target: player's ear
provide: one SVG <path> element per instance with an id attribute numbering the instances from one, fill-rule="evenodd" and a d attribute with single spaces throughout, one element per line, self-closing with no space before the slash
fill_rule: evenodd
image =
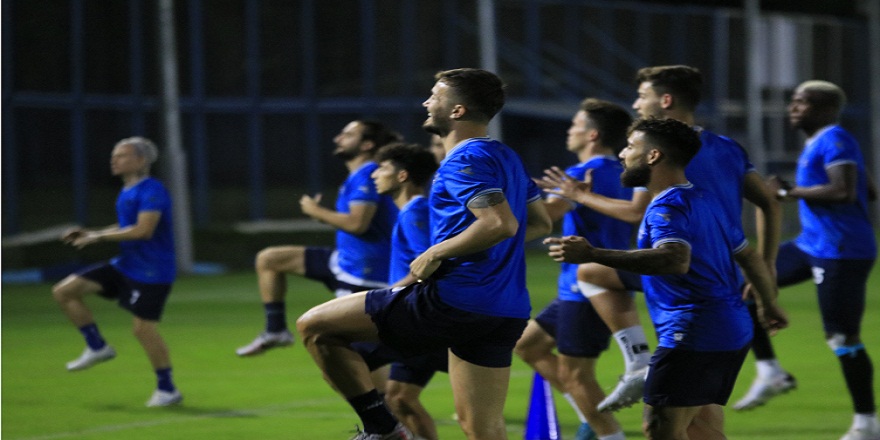
<path id="1" fill-rule="evenodd" d="M 466 107 L 460 104 L 454 105 L 451 113 L 450 116 L 453 119 L 459 119 L 463 117 L 467 111 Z"/>
<path id="2" fill-rule="evenodd" d="M 658 149 L 654 148 L 656 149 L 651 149 L 648 153 L 648 158 L 647 163 L 650 167 L 656 165 L 662 161 L 665 157 L 664 153 Z"/>
<path id="3" fill-rule="evenodd" d="M 404 169 L 402 169 L 397 172 L 397 176 L 396 177 L 398 182 L 401 183 L 407 182 L 409 178 L 408 171 Z"/>

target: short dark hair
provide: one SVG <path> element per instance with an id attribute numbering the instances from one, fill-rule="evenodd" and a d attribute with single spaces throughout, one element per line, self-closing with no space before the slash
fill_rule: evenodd
<path id="1" fill-rule="evenodd" d="M 358 119 L 357 122 L 362 126 L 361 141 L 371 141 L 375 144 L 372 152 L 374 155 L 377 150 L 383 146 L 393 142 L 399 142 L 403 140 L 403 137 L 397 132 L 389 128 L 379 121 L 370 119 Z"/>
<path id="2" fill-rule="evenodd" d="M 684 168 L 700 149 L 701 143 L 699 135 L 693 127 L 674 119 L 669 118 L 661 119 L 651 117 L 636 120 L 629 129 L 629 133 L 638 131 L 643 133 L 648 143 L 655 146 L 675 163 Z"/>
<path id="3" fill-rule="evenodd" d="M 670 65 L 666 66 L 656 66 L 643 68 L 638 71 L 636 77 L 637 84 L 649 81 L 658 94 L 671 94 L 682 104 L 691 110 L 695 109 L 701 98 L 701 90 L 703 81 L 701 72 L 696 68 L 684 65 Z"/>
<path id="4" fill-rule="evenodd" d="M 435 79 L 444 83 L 449 86 L 471 114 L 482 121 L 487 122 L 502 108 L 505 102 L 505 87 L 502 80 L 495 74 L 486 70 L 471 68 L 460 68 L 438 72 L 435 76 Z M 465 118 L 469 117 L 466 112 Z"/>
<path id="5" fill-rule="evenodd" d="M 610 102 L 594 98 L 587 98 L 581 102 L 579 109 L 585 112 L 598 131 L 599 137 L 604 145 L 612 148 L 618 151 L 624 148 L 627 143 L 627 129 L 632 122 L 632 118 L 626 109 L 620 106 Z"/>
<path id="6" fill-rule="evenodd" d="M 397 169 L 404 170 L 408 172 L 410 180 L 416 185 L 422 187 L 426 186 L 438 168 L 438 164 L 435 157 L 428 148 L 417 144 L 408 144 L 400 142 L 396 142 L 383 146 L 377 153 L 376 158 L 376 162 L 390 161 Z"/>

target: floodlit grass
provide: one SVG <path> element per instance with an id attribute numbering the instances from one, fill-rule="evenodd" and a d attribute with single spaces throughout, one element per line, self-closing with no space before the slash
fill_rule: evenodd
<path id="1" fill-rule="evenodd" d="M 257 358 L 239 359 L 233 349 L 250 341 L 262 328 L 263 318 L 252 271 L 213 277 L 185 277 L 176 284 L 161 328 L 171 348 L 175 380 L 186 398 L 181 408 L 149 409 L 143 406 L 156 384 L 144 353 L 130 332 L 131 317 L 111 303 L 95 297 L 89 300 L 101 330 L 118 352 L 117 359 L 82 372 L 66 373 L 64 363 L 78 356 L 84 346 L 79 334 L 52 302 L 49 285 L 4 285 L 2 291 L 2 437 L 6 440 L 95 439 L 347 439 L 358 420 L 345 402 L 331 391 L 301 345 L 275 350 Z M 781 362 L 799 380 L 799 389 L 749 413 L 726 411 L 728 438 L 777 440 L 838 438 L 850 426 L 852 411 L 837 361 L 824 343 L 813 286 L 809 283 L 781 291 L 781 303 L 790 315 L 792 326 L 773 339 Z M 515 359 L 505 414 L 511 439 L 521 438 L 533 374 L 526 365 Z M 454 420 L 450 387 L 446 375 L 438 374 L 423 394 L 424 403 L 437 420 L 441 439 L 464 438 Z M 556 264 L 538 252 L 529 255 L 529 282 L 536 310 L 551 300 L 555 291 Z M 320 283 L 289 277 L 288 316 L 290 323 L 308 308 L 331 297 Z M 874 269 L 862 335 L 875 360 L 880 358 L 880 274 Z M 614 343 L 599 363 L 600 381 L 610 390 L 623 366 Z M 640 431 L 641 408 L 630 408 L 617 414 L 629 438 L 643 438 Z M 564 438 L 572 438 L 578 422 L 564 399 L 557 395 L 557 409 Z M 747 361 L 732 400 L 744 394 L 755 374 L 752 359 Z"/>

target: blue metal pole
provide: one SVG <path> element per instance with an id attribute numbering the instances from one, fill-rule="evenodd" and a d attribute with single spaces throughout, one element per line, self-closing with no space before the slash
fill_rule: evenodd
<path id="1" fill-rule="evenodd" d="M 190 64 L 191 95 L 191 139 L 192 165 L 194 176 L 194 182 L 192 206 L 196 224 L 202 227 L 210 223 L 210 216 L 208 166 L 207 138 L 205 98 L 205 65 L 204 54 L 203 9 L 201 0 L 190 0 L 188 4 L 189 32 L 189 52 L 188 56 Z"/>
<path id="2" fill-rule="evenodd" d="M 262 128 L 260 108 L 260 43 L 259 38 L 260 32 L 259 1 L 251 0 L 245 3 L 246 77 L 246 87 L 250 105 L 248 111 L 249 177 L 249 215 L 252 220 L 263 219 L 265 211 L 265 193 L 264 158 L 262 141 Z"/>
<path id="3" fill-rule="evenodd" d="M 2 73 L 2 159 L 2 195 L 3 199 L 2 220 L 2 234 L 10 234 L 18 232 L 19 226 L 17 155 L 13 120 L 14 116 L 13 97 L 13 44 L 12 26 L 13 13 L 12 0 L 2 0 L 2 50 L 3 54 Z"/>
<path id="4" fill-rule="evenodd" d="M 71 93 L 72 101 L 70 109 L 71 115 L 71 129 L 72 167 L 73 180 L 72 184 L 74 200 L 75 216 L 77 222 L 81 224 L 88 224 L 88 191 L 87 170 L 88 164 L 85 137 L 86 129 L 86 123 L 84 103 L 84 33 L 83 0 L 74 0 L 70 2 L 71 20 Z"/>

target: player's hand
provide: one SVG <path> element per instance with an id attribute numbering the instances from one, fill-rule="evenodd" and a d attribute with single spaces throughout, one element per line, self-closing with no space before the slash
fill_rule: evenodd
<path id="1" fill-rule="evenodd" d="M 317 193 L 314 198 L 308 195 L 303 195 L 299 201 L 302 212 L 307 215 L 311 217 L 317 210 L 320 206 L 319 205 L 322 198 L 322 193 Z"/>
<path id="2" fill-rule="evenodd" d="M 410 264 L 410 273 L 419 281 L 427 279 L 438 269 L 442 262 L 442 260 L 434 259 L 429 248 L 429 250 L 416 257 Z"/>
<path id="3" fill-rule="evenodd" d="M 759 319 L 763 327 L 767 330 L 769 335 L 773 336 L 780 330 L 788 327 L 789 324 L 786 312 L 774 302 L 772 305 L 758 305 L 758 313 Z"/>
<path id="4" fill-rule="evenodd" d="M 565 173 L 559 168 L 554 166 L 544 171 L 545 175 L 540 181 L 539 186 L 548 193 L 561 196 L 576 202 L 580 195 L 592 192 L 592 181 L 591 170 L 588 169 L 583 182 Z"/>
<path id="5" fill-rule="evenodd" d="M 78 249 L 82 249 L 86 246 L 96 243 L 102 239 L 100 235 L 94 232 L 83 232 L 69 243 Z"/>
<path id="6" fill-rule="evenodd" d="M 73 244 L 74 240 L 85 234 L 85 229 L 78 227 L 72 227 L 63 232 L 60 238 L 63 243 L 68 244 Z"/>
<path id="7" fill-rule="evenodd" d="M 564 237 L 548 237 L 542 242 L 546 245 L 549 245 L 548 255 L 555 261 L 579 264 L 591 262 L 590 256 L 590 250 L 594 249 L 592 245 L 584 237 L 576 236 L 566 236 Z"/>

